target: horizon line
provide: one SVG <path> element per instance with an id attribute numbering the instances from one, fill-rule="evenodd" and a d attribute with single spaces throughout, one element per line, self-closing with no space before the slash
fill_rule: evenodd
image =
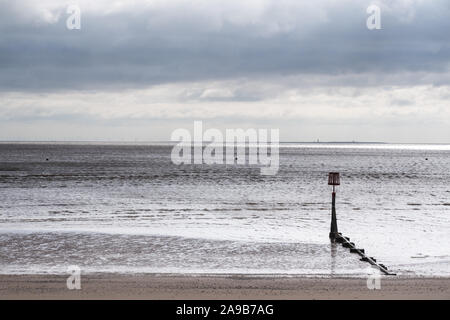
<path id="1" fill-rule="evenodd" d="M 107 144 L 116 143 L 178 143 L 182 141 L 158 140 L 1 140 L 0 138 L 0 143 L 109 143 Z M 277 143 L 284 144 L 292 144 L 296 143 L 303 144 L 419 144 L 450 145 L 450 142 L 395 142 L 373 141 L 280 141 Z M 192 141 L 192 143 L 201 142 L 209 143 L 213 141 L 206 141 Z"/>

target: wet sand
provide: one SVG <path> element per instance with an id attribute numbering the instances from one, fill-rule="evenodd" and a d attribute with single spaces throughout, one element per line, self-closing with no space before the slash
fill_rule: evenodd
<path id="1" fill-rule="evenodd" d="M 0 275 L 0 299 L 286 299 L 437 299 L 450 299 L 450 278 L 424 278 L 382 277 L 380 290 L 368 290 L 365 278 L 331 278 L 248 276 L 244 275 L 222 276 L 195 276 L 140 274 L 135 275 L 123 274 L 93 274 L 81 276 L 81 290 L 68 290 L 66 284 L 67 275 Z"/>

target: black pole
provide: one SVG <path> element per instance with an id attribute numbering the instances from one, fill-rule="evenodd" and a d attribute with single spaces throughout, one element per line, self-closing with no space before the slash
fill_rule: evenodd
<path id="1" fill-rule="evenodd" d="M 337 220 L 336 215 L 335 202 L 336 194 L 334 190 L 334 186 L 333 185 L 332 200 L 332 214 L 331 221 L 330 232 L 329 236 L 332 241 L 334 241 L 338 236 Z"/>

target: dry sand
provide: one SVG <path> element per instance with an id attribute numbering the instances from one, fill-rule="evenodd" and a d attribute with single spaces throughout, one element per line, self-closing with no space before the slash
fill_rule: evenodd
<path id="1" fill-rule="evenodd" d="M 385 277 L 381 278 L 381 290 L 368 290 L 365 279 L 359 278 L 321 278 L 299 277 L 269 277 L 233 276 L 195 276 L 140 274 L 135 275 L 121 274 L 96 274 L 94 275 L 81 275 L 81 290 L 68 290 L 66 286 L 67 275 L 0 275 L 0 299 L 450 299 L 450 278 L 417 278 Z"/>

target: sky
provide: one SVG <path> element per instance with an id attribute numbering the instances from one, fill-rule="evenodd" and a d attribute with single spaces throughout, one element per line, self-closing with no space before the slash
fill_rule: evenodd
<path id="1" fill-rule="evenodd" d="M 309 1 L 287 0 L 141 0 L 58 1 L 54 0 L 0 0 L 0 140 L 63 141 L 67 140 L 120 141 L 168 141 L 174 129 L 181 128 L 192 130 L 194 120 L 203 121 L 204 128 L 230 129 L 237 128 L 279 128 L 281 141 L 369 141 L 411 143 L 450 143 L 450 0 L 396 0 L 373 1 L 357 0 L 325 0 Z M 381 29 L 368 30 L 366 22 L 371 14 L 366 11 L 371 4 L 380 7 Z M 67 10 L 71 4 L 80 8 L 80 29 L 67 29 L 67 21 L 71 15 Z"/>

